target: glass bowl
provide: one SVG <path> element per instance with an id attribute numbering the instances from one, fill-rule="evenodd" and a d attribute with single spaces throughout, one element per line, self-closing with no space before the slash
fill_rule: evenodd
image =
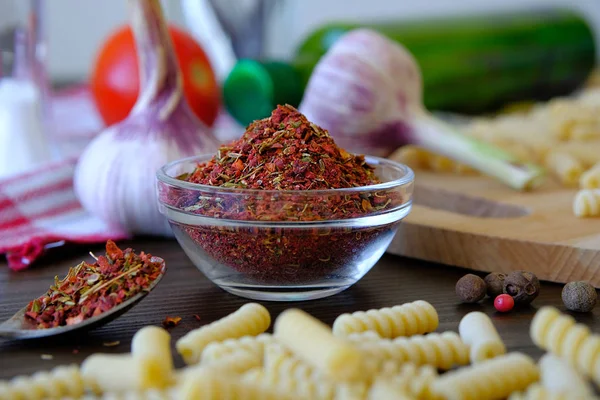
<path id="1" fill-rule="evenodd" d="M 375 185 L 342 189 L 314 190 L 263 190 L 220 187 L 190 183 L 176 178 L 182 174 L 192 172 L 198 163 L 208 161 L 213 155 L 202 155 L 172 162 L 162 167 L 157 174 L 157 185 L 159 209 L 169 222 L 177 240 L 193 263 L 214 283 L 228 292 L 251 299 L 277 301 L 295 301 L 321 298 L 343 291 L 361 279 L 376 263 L 384 253 L 397 231 L 399 222 L 411 211 L 414 175 L 409 167 L 386 159 L 366 156 L 365 161 L 375 168 L 375 173 L 383 183 Z"/>

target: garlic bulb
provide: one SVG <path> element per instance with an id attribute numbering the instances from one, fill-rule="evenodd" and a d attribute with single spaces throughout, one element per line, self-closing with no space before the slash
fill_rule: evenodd
<path id="1" fill-rule="evenodd" d="M 182 78 L 163 14 L 159 0 L 130 0 L 132 8 L 132 29 L 134 33 L 140 65 L 140 94 L 129 116 L 121 122 L 109 127 L 90 143 L 79 159 L 74 178 L 75 191 L 83 207 L 92 214 L 131 233 L 154 235 L 172 235 L 171 229 L 162 215 L 158 212 L 155 189 L 155 172 L 167 162 L 185 157 L 214 151 L 219 145 L 218 141 L 204 124 L 194 115 L 186 101 L 182 87 Z"/>
<path id="2" fill-rule="evenodd" d="M 406 49 L 373 30 L 365 29 L 356 29 L 340 37 L 316 65 L 309 80 L 299 109 L 310 120 L 328 130 L 338 144 L 347 150 L 387 157 L 400 146 L 408 144 L 417 145 L 472 167 L 481 172 L 492 176 L 516 189 L 529 189 L 540 183 L 544 173 L 542 168 L 533 164 L 521 163 L 516 156 L 493 146 L 472 139 L 460 133 L 453 127 L 437 119 L 424 108 L 422 101 L 422 81 L 420 69 L 414 58 Z"/>

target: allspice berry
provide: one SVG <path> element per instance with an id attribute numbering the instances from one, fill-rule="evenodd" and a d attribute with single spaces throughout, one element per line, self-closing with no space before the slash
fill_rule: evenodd
<path id="1" fill-rule="evenodd" d="M 513 271 L 506 276 L 504 280 L 503 292 L 512 296 L 515 302 L 515 305 L 525 305 L 529 304 L 539 295 L 540 289 L 540 283 L 537 277 L 532 272 L 522 270 L 520 271 Z"/>
<path id="2" fill-rule="evenodd" d="M 462 302 L 467 303 L 474 303 L 479 301 L 485 297 L 487 289 L 487 286 L 483 279 L 476 275 L 472 274 L 467 274 L 458 280 L 455 287 L 456 293 Z"/>
<path id="3" fill-rule="evenodd" d="M 487 286 L 487 295 L 494 299 L 499 295 L 504 293 L 503 290 L 504 282 L 506 275 L 505 273 L 494 272 L 487 275 L 484 279 Z"/>
<path id="4" fill-rule="evenodd" d="M 563 302 L 568 310 L 579 312 L 589 312 L 595 307 L 597 300 L 597 293 L 595 288 L 587 282 L 583 281 L 577 281 L 573 282 L 569 282 L 564 286 L 561 294 Z"/>

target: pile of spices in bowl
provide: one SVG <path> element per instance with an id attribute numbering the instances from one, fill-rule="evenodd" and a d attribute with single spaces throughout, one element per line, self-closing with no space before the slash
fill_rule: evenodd
<path id="1" fill-rule="evenodd" d="M 226 188 L 269 190 L 269 196 L 239 196 L 235 198 L 216 198 L 210 194 L 199 196 L 197 192 L 190 196 L 180 195 L 168 201 L 187 212 L 225 219 L 263 221 L 323 221 L 356 218 L 384 211 L 402 203 L 402 198 L 391 193 L 366 190 L 336 194 L 328 193 L 316 198 L 306 192 L 324 190 L 362 187 L 381 183 L 373 167 L 366 162 L 364 156 L 351 154 L 338 147 L 327 131 L 308 121 L 306 117 L 293 107 L 279 105 L 269 117 L 250 124 L 240 139 L 220 147 L 216 155 L 206 162 L 198 165 L 195 170 L 177 177 L 188 182 Z M 360 253 L 382 233 L 390 231 L 390 226 L 378 227 L 296 230 L 281 228 L 239 228 L 184 226 L 185 230 L 196 244 L 218 261 L 264 282 L 282 282 L 305 281 L 312 278 L 316 280 L 348 263 L 353 254 Z M 295 191 L 303 191 L 302 195 L 289 194 Z M 281 196 L 274 195 L 272 191 L 281 191 Z"/>
<path id="2" fill-rule="evenodd" d="M 117 247 L 115 243 L 109 240 L 106 245 L 106 256 L 99 256 L 94 264 L 90 264 L 84 261 L 75 267 L 70 269 L 67 275 L 61 280 L 55 277 L 55 282 L 46 293 L 28 304 L 25 318 L 37 324 L 38 329 L 50 328 L 67 325 L 72 325 L 105 312 L 127 300 L 146 289 L 164 272 L 165 264 L 162 259 L 142 252 L 138 255 L 129 247 L 124 251 Z"/>

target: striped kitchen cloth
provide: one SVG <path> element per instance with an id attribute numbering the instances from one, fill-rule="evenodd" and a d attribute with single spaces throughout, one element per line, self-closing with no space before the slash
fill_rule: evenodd
<path id="1" fill-rule="evenodd" d="M 98 219 L 85 211 L 77 200 L 73 187 L 73 180 L 76 158 L 72 157 L 61 161 L 45 165 L 42 169 L 38 169 L 2 180 L 0 180 L 0 254 L 6 254 L 9 267 L 14 270 L 20 270 L 26 268 L 49 248 L 69 242 L 76 243 L 91 243 L 104 242 L 110 239 L 116 240 L 128 238 L 127 233 Z"/>

